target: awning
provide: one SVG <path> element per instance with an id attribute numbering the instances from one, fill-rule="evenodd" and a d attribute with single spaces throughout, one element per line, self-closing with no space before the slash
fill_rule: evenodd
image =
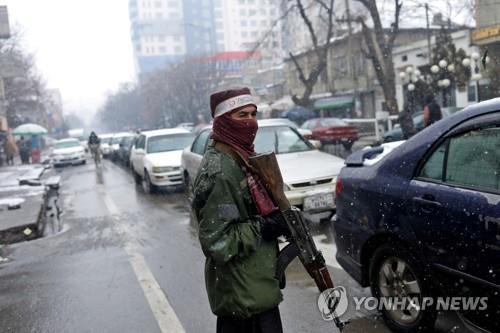
<path id="1" fill-rule="evenodd" d="M 341 108 L 354 107 L 355 105 L 355 101 L 353 96 L 351 95 L 347 95 L 349 96 L 342 96 L 327 98 L 320 99 L 315 102 L 314 105 L 314 109 L 316 110 L 327 109 L 337 109 Z"/>

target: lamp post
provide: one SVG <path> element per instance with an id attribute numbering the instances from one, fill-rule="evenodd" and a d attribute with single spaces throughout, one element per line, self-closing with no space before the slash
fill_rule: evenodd
<path id="1" fill-rule="evenodd" d="M 470 80 L 475 82 L 475 97 L 477 103 L 481 100 L 480 95 L 480 89 L 479 82 L 482 78 L 483 77 L 481 73 L 480 74 L 479 61 L 480 57 L 479 53 L 475 51 L 471 53 L 470 57 L 471 58 L 467 57 L 462 60 L 462 65 L 466 68 L 470 68 L 470 74 L 471 72 Z M 485 62 L 489 62 L 488 56 Z"/>

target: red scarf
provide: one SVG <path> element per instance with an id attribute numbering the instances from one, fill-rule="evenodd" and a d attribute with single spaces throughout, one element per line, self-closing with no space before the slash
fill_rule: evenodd
<path id="1" fill-rule="evenodd" d="M 236 120 L 231 118 L 229 114 L 225 114 L 215 118 L 213 125 L 212 139 L 227 144 L 232 148 L 243 158 L 248 161 L 249 157 L 255 155 L 253 142 L 255 138 L 258 128 L 258 124 L 256 120 Z M 247 179 L 249 186 L 250 193 L 260 215 L 266 216 L 277 210 L 266 189 L 257 175 L 253 175 L 247 171 Z"/>
<path id="2" fill-rule="evenodd" d="M 247 161 L 250 156 L 255 156 L 254 146 L 253 144 L 258 128 L 257 120 L 236 120 L 230 117 L 230 113 L 214 118 L 213 127 L 212 139 L 226 144 L 230 146 L 243 156 Z"/>

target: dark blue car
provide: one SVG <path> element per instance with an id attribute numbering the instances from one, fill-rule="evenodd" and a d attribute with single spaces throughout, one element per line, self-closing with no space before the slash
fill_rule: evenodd
<path id="1" fill-rule="evenodd" d="M 424 130 L 386 154 L 383 147 L 375 147 L 356 152 L 348 158 L 337 182 L 336 197 L 337 213 L 334 224 L 338 250 L 337 259 L 341 266 L 364 287 L 370 286 L 374 297 L 412 297 L 420 300 L 441 297 L 487 297 L 487 307 L 468 311 L 457 311 L 459 317 L 467 324 L 473 323 L 492 332 L 500 332 L 500 116 L 500 98 L 475 105 L 442 120 Z M 384 307 L 382 313 L 388 326 L 397 332 L 432 332 L 437 316 L 436 306 L 422 307 L 414 306 L 399 311 Z M 461 304 L 460 310 L 467 310 Z"/>

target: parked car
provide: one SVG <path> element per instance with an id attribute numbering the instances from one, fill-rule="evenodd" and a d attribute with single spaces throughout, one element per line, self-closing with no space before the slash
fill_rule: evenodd
<path id="1" fill-rule="evenodd" d="M 185 129 L 191 132 L 192 132 L 195 126 L 194 123 L 187 122 L 189 123 L 181 123 L 176 126 L 176 128 L 180 128 Z"/>
<path id="2" fill-rule="evenodd" d="M 370 286 L 374 296 L 415 297 L 421 301 L 425 297 L 443 296 L 448 297 L 489 296 L 487 311 L 459 313 L 459 318 L 494 332 L 500 327 L 499 313 L 500 265 L 500 98 L 472 106 L 439 121 L 405 141 L 362 150 L 350 155 L 337 181 L 336 194 L 337 209 L 334 224 L 338 263 L 364 287 Z M 432 332 L 437 315 L 436 307 L 427 307 L 403 311 L 382 309 L 382 313 L 388 326 L 397 332 Z"/>
<path id="3" fill-rule="evenodd" d="M 119 157 L 118 152 L 120 147 L 120 143 L 124 137 L 133 137 L 134 135 L 133 133 L 127 132 L 124 132 L 120 133 L 115 133 L 109 143 L 110 150 L 109 153 L 110 158 L 114 161 L 117 161 Z"/>
<path id="4" fill-rule="evenodd" d="M 311 130 L 312 132 L 311 136 L 306 138 L 320 141 L 323 144 L 342 144 L 346 150 L 350 150 L 355 141 L 359 139 L 357 127 L 348 124 L 340 118 L 316 118 L 307 121 L 300 127 L 303 129 Z"/>
<path id="5" fill-rule="evenodd" d="M 399 124 L 396 124 L 393 129 L 384 133 L 383 142 L 391 142 L 395 141 L 404 140 L 403 132 Z M 416 113 L 412 116 L 414 127 L 417 132 L 421 131 L 424 127 L 423 111 L 421 111 Z M 447 108 L 442 108 L 443 117 L 446 117 L 450 115 L 450 113 Z"/>
<path id="6" fill-rule="evenodd" d="M 110 156 L 111 149 L 110 144 L 114 134 L 101 134 L 103 135 L 99 135 L 100 143 L 100 147 L 102 155 L 106 158 Z"/>
<path id="7" fill-rule="evenodd" d="M 69 138 L 56 141 L 52 149 L 50 157 L 53 165 L 56 167 L 64 165 L 68 165 L 85 164 L 86 160 L 85 151 L 79 140 L 75 138 Z"/>
<path id="8" fill-rule="evenodd" d="M 271 151 L 275 151 L 285 184 L 285 193 L 291 204 L 311 213 L 334 211 L 334 190 L 337 176 L 344 163 L 343 159 L 319 151 L 299 134 L 297 130 L 286 122 L 275 120 L 259 120 L 259 127 L 254 144 L 256 152 L 261 153 Z M 207 127 L 198 134 L 192 145 L 185 149 L 182 155 L 182 166 L 188 190 L 196 177 L 201 161 L 210 140 L 211 127 Z"/>
<path id="9" fill-rule="evenodd" d="M 165 129 L 142 132 L 137 138 L 131 150 L 130 158 L 131 168 L 136 182 L 142 183 L 146 192 L 151 193 L 160 187 L 167 187 L 180 186 L 184 184 L 181 168 L 181 158 L 182 150 L 193 142 L 194 135 L 187 130 L 179 128 L 173 129 Z"/>
<path id="10" fill-rule="evenodd" d="M 137 135 L 133 134 L 132 135 L 123 137 L 120 142 L 119 144 L 119 148 L 117 154 L 117 161 L 121 163 L 126 166 L 129 166 L 130 156 L 131 149 L 137 136 Z"/>

